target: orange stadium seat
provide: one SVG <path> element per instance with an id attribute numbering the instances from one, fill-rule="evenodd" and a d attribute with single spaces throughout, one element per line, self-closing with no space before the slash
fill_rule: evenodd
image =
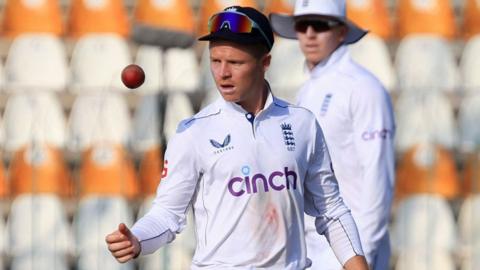
<path id="1" fill-rule="evenodd" d="M 42 145 L 30 145 L 23 147 L 14 153 L 10 166 L 10 188 L 12 196 L 16 196 L 21 194 L 34 193 L 52 193 L 64 197 L 71 196 L 73 187 L 68 169 L 61 150 L 44 144 Z"/>
<path id="2" fill-rule="evenodd" d="M 163 150 L 161 146 L 157 146 L 150 149 L 144 152 L 140 164 L 140 183 L 142 195 L 147 196 L 155 194 L 158 186 L 160 182 L 164 168 L 164 163 Z"/>
<path id="3" fill-rule="evenodd" d="M 0 165 L 0 200 L 7 197 L 9 194 L 9 187 L 5 173 L 4 166 L 2 165 L 4 164 Z M 2 213 L 0 209 L 0 219 Z M 0 265 L 1 267 L 1 263 Z"/>
<path id="4" fill-rule="evenodd" d="M 454 38 L 456 34 L 456 27 L 454 17 L 454 12 L 450 0 L 399 0 L 397 6 L 397 17 L 398 35 L 400 39 L 407 35 L 415 33 L 420 34 L 424 34 L 428 33 L 432 34 L 436 34 L 449 39 Z"/>
<path id="5" fill-rule="evenodd" d="M 396 198 L 401 199 L 409 195 L 423 193 L 437 194 L 448 199 L 454 198 L 459 194 L 460 188 L 458 175 L 455 166 L 455 162 L 451 153 L 447 150 L 440 146 L 428 145 L 417 145 L 406 151 L 400 159 L 398 165 L 396 179 L 397 183 L 396 188 Z"/>
<path id="6" fill-rule="evenodd" d="M 235 5 L 242 6 L 248 6 L 258 8 L 258 6 L 255 0 L 239 0 L 235 1 L 231 0 L 203 0 L 200 9 L 200 16 L 198 26 L 199 26 L 198 33 L 201 35 L 208 33 L 208 21 L 211 16 L 212 15 L 223 10 L 225 8 L 229 6 Z"/>
<path id="7" fill-rule="evenodd" d="M 130 29 L 129 21 L 127 11 L 124 6 L 122 0 L 98 0 L 94 1 L 88 0 L 72 0 L 69 13 L 68 30 L 68 34 L 73 37 L 77 38 L 90 33 L 114 33 L 124 37 L 128 37 Z"/>
<path id="8" fill-rule="evenodd" d="M 392 34 L 392 24 L 385 4 L 385 0 L 347 0 L 347 17 L 357 24 L 363 28 L 368 30 L 384 39 L 390 38 Z"/>
<path id="9" fill-rule="evenodd" d="M 474 36 L 475 35 L 480 34 L 480 1 L 474 0 L 466 0 L 466 2 L 464 6 L 463 15 L 464 20 L 463 21 L 463 34 L 464 38 L 468 39 Z"/>
<path id="10" fill-rule="evenodd" d="M 84 151 L 82 155 L 82 162 L 80 170 L 80 177 L 79 192 L 81 197 L 88 195 L 108 196 L 112 195 L 121 196 L 131 199 L 138 195 L 139 189 L 135 173 L 134 165 L 123 146 L 105 143 L 106 144 L 97 144 Z"/>
<path id="11" fill-rule="evenodd" d="M 4 16 L 3 23 L 4 34 L 8 37 L 12 38 L 20 34 L 35 32 L 50 33 L 56 35 L 60 35 L 64 33 L 64 28 L 62 20 L 62 16 L 59 4 L 61 2 L 54 0 L 33 1 L 13 0 L 7 0 L 5 4 L 3 16 Z"/>
<path id="12" fill-rule="evenodd" d="M 465 158 L 463 172 L 462 191 L 462 195 L 467 196 L 472 194 L 476 194 L 480 193 L 480 161 L 479 152 L 469 153 L 465 155 Z"/>
<path id="13" fill-rule="evenodd" d="M 136 5 L 134 13 L 134 22 L 133 39 L 139 43 L 164 47 L 188 47 L 192 45 L 195 40 L 194 36 L 195 24 L 194 13 L 187 0 L 167 0 L 161 1 L 139 0 Z"/>
<path id="14" fill-rule="evenodd" d="M 291 14 L 293 13 L 294 5 L 294 1 L 290 0 L 266 0 L 265 3 L 264 12 L 267 16 L 271 13 L 278 13 Z"/>

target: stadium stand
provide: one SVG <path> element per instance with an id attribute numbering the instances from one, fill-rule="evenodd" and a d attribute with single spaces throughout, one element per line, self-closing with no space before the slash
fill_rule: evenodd
<path id="1" fill-rule="evenodd" d="M 71 37 L 76 39 L 85 35 L 91 34 L 108 33 L 116 34 L 125 38 L 129 37 L 130 29 L 130 24 L 126 8 L 124 6 L 124 1 L 120 0 L 71 0 L 68 20 L 68 35 Z"/>
<path id="2" fill-rule="evenodd" d="M 480 34 L 480 5 L 479 1 L 475 0 L 465 0 L 462 17 L 463 17 L 463 23 L 462 27 L 463 31 L 463 36 L 466 40 L 476 35 Z"/>
<path id="3" fill-rule="evenodd" d="M 161 92 L 165 90 L 165 83 L 164 60 L 164 54 L 161 48 L 155 46 L 147 45 L 140 45 L 137 50 L 135 59 L 135 63 L 141 67 L 142 67 L 145 73 L 145 80 L 144 84 L 134 91 L 141 95 L 152 95 Z"/>
<path id="4" fill-rule="evenodd" d="M 295 4 L 295 0 L 266 0 L 265 3 L 263 13 L 269 15 L 267 14 L 274 13 L 280 13 L 289 14 L 293 13 L 293 8 Z"/>
<path id="5" fill-rule="evenodd" d="M 462 87 L 465 92 L 479 92 L 480 88 L 480 35 L 476 35 L 467 41 L 464 48 L 462 52 L 459 66 L 462 82 Z"/>
<path id="6" fill-rule="evenodd" d="M 64 32 L 64 28 L 62 14 L 59 1 L 54 0 L 34 1 L 12 0 L 5 1 L 3 16 L 3 34 L 9 38 L 14 38 L 22 34 L 29 33 L 49 33 L 56 36 L 61 36 Z"/>

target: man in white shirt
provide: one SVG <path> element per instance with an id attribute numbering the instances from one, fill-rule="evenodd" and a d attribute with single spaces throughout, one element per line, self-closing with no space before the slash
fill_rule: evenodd
<path id="1" fill-rule="evenodd" d="M 347 19 L 345 13 L 345 0 L 297 0 L 293 16 L 271 14 L 270 18 L 274 31 L 282 37 L 299 40 L 300 47 L 305 56 L 307 67 L 310 77 L 300 90 L 297 99 L 297 104 L 310 110 L 315 114 L 324 132 L 326 141 L 331 155 L 334 170 L 340 186 L 340 192 L 347 206 L 352 210 L 352 214 L 357 224 L 365 256 L 371 268 L 381 270 L 388 269 L 390 250 L 388 234 L 388 226 L 394 183 L 394 152 L 393 139 L 395 127 L 390 97 L 378 80 L 364 68 L 353 62 L 349 55 L 347 45 L 356 42 L 367 33 Z M 312 269 L 320 269 L 337 270 L 342 268 L 324 237 L 315 232 L 314 220 L 306 216 L 306 229 L 307 255 L 313 260 Z"/>
<path id="2" fill-rule="evenodd" d="M 157 196 L 150 211 L 135 224 L 131 231 L 122 223 L 117 230 L 107 236 L 106 240 L 109 249 L 119 262 L 126 262 L 140 255 L 152 253 L 160 247 L 174 240 L 176 233 L 180 233 L 184 226 L 187 209 L 191 206 L 194 214 L 197 245 L 191 269 L 305 269 L 310 263 L 306 256 L 303 217 L 304 212 L 316 217 L 316 230 L 328 237 L 335 253 L 346 269 L 367 269 L 355 223 L 349 211 L 339 195 L 338 185 L 331 167 L 329 154 L 320 128 L 313 114 L 306 109 L 293 106 L 273 96 L 264 76 L 270 62 L 270 51 L 274 42 L 272 30 L 266 17 L 254 8 L 233 6 L 211 17 L 210 22 L 210 34 L 199 39 L 209 41 L 211 70 L 218 89 L 222 97 L 191 118 L 180 123 L 175 136 L 170 139 L 165 156 L 166 172 L 158 189 Z"/>

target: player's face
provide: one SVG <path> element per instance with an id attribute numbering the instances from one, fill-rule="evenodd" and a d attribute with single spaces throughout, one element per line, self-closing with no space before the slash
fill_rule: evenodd
<path id="1" fill-rule="evenodd" d="M 347 31 L 346 27 L 342 25 L 336 25 L 330 26 L 324 23 L 323 22 L 327 19 L 320 17 L 311 17 L 309 18 L 304 18 L 296 22 L 296 31 L 300 46 L 301 49 L 306 58 L 307 64 L 310 69 L 330 56 L 340 45 L 343 41 Z"/>
<path id="2" fill-rule="evenodd" d="M 211 70 L 218 89 L 223 98 L 227 101 L 236 103 L 240 105 L 248 111 L 255 112 L 261 104 L 265 86 L 264 79 L 265 72 L 270 63 L 270 54 L 261 55 L 259 60 L 249 47 L 226 41 L 210 42 L 210 58 Z"/>

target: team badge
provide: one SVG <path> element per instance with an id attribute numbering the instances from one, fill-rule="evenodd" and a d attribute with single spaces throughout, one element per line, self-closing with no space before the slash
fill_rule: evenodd
<path id="1" fill-rule="evenodd" d="M 295 149 L 295 140 L 291 124 L 286 123 L 282 123 L 281 126 L 282 131 L 285 144 L 288 151 L 294 151 Z"/>

